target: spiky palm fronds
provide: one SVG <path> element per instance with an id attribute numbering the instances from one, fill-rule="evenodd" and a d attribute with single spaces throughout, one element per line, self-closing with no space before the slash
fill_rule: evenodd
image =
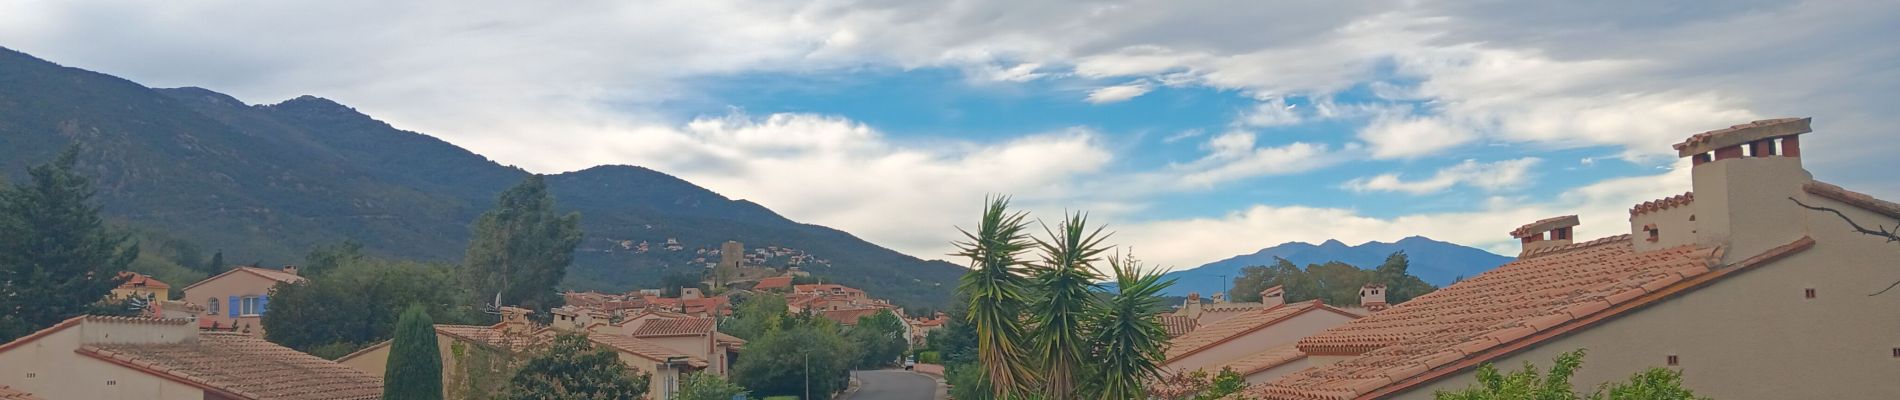
<path id="1" fill-rule="evenodd" d="M 1163 351 L 1168 339 L 1165 330 L 1157 320 L 1161 303 L 1159 293 L 1175 283 L 1174 279 L 1162 280 L 1161 270 L 1146 270 L 1133 255 L 1108 258 L 1119 291 L 1111 296 L 1095 316 L 1094 330 L 1091 340 L 1096 362 L 1095 378 L 1090 380 L 1093 398 L 1122 400 L 1147 398 L 1143 384 L 1161 378 L 1158 361 L 1164 358 Z"/>
<path id="2" fill-rule="evenodd" d="M 1037 379 L 1032 367 L 1025 359 L 1023 313 L 1027 297 L 1026 288 L 1028 281 L 1019 270 L 1022 263 L 1018 257 L 1032 245 L 1026 232 L 1026 213 L 1008 211 L 1009 197 L 994 197 L 989 199 L 980 224 L 974 234 L 959 228 L 968 241 L 955 243 L 959 249 L 957 255 L 969 258 L 971 271 L 962 276 L 958 291 L 970 301 L 968 320 L 976 328 L 979 360 L 998 398 L 1009 398 L 1010 394 L 1027 392 Z"/>
<path id="3" fill-rule="evenodd" d="M 1098 287 L 1094 281 L 1100 278 L 1093 265 L 1108 248 L 1102 244 L 1106 238 L 1101 229 L 1088 230 L 1086 214 L 1077 213 L 1066 216 L 1054 229 L 1044 226 L 1049 238 L 1035 240 L 1043 253 L 1041 262 L 1032 267 L 1032 281 L 1040 296 L 1031 304 L 1031 313 L 1035 326 L 1036 356 L 1046 377 L 1044 391 L 1052 399 L 1074 399 L 1077 379 L 1084 376 L 1084 358 L 1088 355 L 1089 317 L 1098 306 L 1093 293 Z"/>

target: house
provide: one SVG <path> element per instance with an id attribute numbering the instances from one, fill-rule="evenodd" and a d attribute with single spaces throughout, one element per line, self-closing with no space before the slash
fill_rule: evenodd
<path id="1" fill-rule="evenodd" d="M 298 275 L 296 266 L 287 266 L 280 270 L 241 266 L 198 282 L 184 288 L 185 300 L 193 302 L 201 302 L 205 309 L 204 314 L 199 319 L 201 327 L 212 329 L 228 329 L 251 333 L 262 336 L 261 318 L 268 311 L 268 299 L 271 291 L 277 284 L 302 282 L 306 279 Z"/>
<path id="2" fill-rule="evenodd" d="M 473 363 L 483 360 L 470 355 L 478 351 L 492 357 L 508 357 L 547 343 L 562 331 L 583 332 L 596 347 L 615 351 L 621 362 L 630 368 L 649 376 L 648 393 L 661 398 L 669 398 L 678 391 L 683 373 L 701 370 L 709 365 L 707 361 L 652 342 L 602 330 L 575 330 L 573 324 L 562 327 L 537 327 L 527 320 L 528 310 L 508 306 L 504 312 L 504 321 L 491 326 L 453 325 L 435 325 L 438 347 L 443 359 L 444 390 L 452 393 L 470 386 L 472 377 L 464 371 L 463 360 Z M 380 376 L 385 372 L 392 342 L 385 341 L 340 358 L 338 362 L 369 374 Z M 603 323 L 586 325 L 597 329 L 603 327 Z M 468 368 L 481 368 L 472 363 Z"/>
<path id="3" fill-rule="evenodd" d="M 1182 306 L 1175 311 L 1172 315 L 1193 319 L 1196 326 L 1208 325 L 1237 315 L 1274 307 L 1276 305 L 1284 303 L 1284 291 L 1280 285 L 1262 290 L 1262 302 L 1227 302 L 1222 294 L 1216 293 L 1213 302 L 1204 304 L 1199 293 L 1190 293 Z"/>
<path id="4" fill-rule="evenodd" d="M 268 342 L 251 335 L 223 332 L 202 332 L 188 320 L 123 317 L 79 316 L 0 346 L 0 382 L 8 391 L 29 393 L 48 399 L 281 400 L 380 399 L 382 390 L 382 378 Z M 0 399 L 21 397 L 0 390 Z"/>
<path id="5" fill-rule="evenodd" d="M 1160 369 L 1168 373 L 1182 373 L 1200 370 L 1214 374 L 1225 368 L 1232 368 L 1251 384 L 1262 384 L 1305 367 L 1304 363 L 1296 363 L 1305 357 L 1293 347 L 1300 339 L 1359 318 L 1360 314 L 1327 305 L 1318 300 L 1287 304 L 1273 304 L 1281 297 L 1267 297 L 1268 307 L 1242 313 L 1195 329 L 1172 340 Z"/>
<path id="6" fill-rule="evenodd" d="M 158 302 L 170 301 L 169 284 L 140 273 L 127 271 L 119 273 L 118 277 L 124 280 L 122 284 L 112 290 L 110 296 L 111 300 L 123 300 L 135 296 L 154 300 Z"/>
<path id="7" fill-rule="evenodd" d="M 861 303 L 869 303 L 868 298 L 865 293 L 861 290 L 838 284 L 802 284 L 793 286 L 793 294 L 824 296 L 830 298 L 839 298 L 845 301 Z"/>
<path id="8" fill-rule="evenodd" d="M 1571 380 L 1577 388 L 1592 388 L 1656 366 L 1683 371 L 1683 385 L 1712 398 L 1808 399 L 1813 398 L 1891 399 L 1900 387 L 1900 331 L 1893 328 L 1900 315 L 1892 294 L 1870 297 L 1895 281 L 1900 244 L 1857 231 L 1852 224 L 1893 226 L 1900 218 L 1900 205 L 1816 180 L 1802 167 L 1801 135 L 1811 131 L 1809 118 L 1763 120 L 1698 134 L 1674 146 L 1680 156 L 1691 158 L 1692 192 L 1635 205 L 1629 212 L 1628 226 L 1613 236 L 1584 241 L 1574 239 L 1579 220 L 1568 216 L 1537 221 L 1510 232 L 1523 244 L 1519 260 L 1306 339 L 1296 345 L 1313 367 L 1281 378 L 1251 394 L 1269 399 L 1430 399 L 1434 391 L 1464 388 L 1475 382 L 1474 369 L 1488 362 L 1508 369 L 1528 362 L 1547 367 L 1556 354 L 1587 348 L 1585 362 Z"/>
<path id="9" fill-rule="evenodd" d="M 793 276 L 789 275 L 765 278 L 760 279 L 753 288 L 753 290 L 762 291 L 782 291 L 790 289 L 793 281 Z"/>
<path id="10" fill-rule="evenodd" d="M 716 331 L 716 319 L 708 317 L 689 317 L 687 318 L 651 319 L 639 324 L 623 334 L 675 350 L 684 354 L 708 361 L 707 371 L 726 377 L 745 341 Z"/>

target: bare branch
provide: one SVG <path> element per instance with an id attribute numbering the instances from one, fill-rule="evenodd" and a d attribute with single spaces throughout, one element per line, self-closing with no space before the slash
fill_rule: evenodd
<path id="1" fill-rule="evenodd" d="M 1838 210 L 1826 207 L 1812 206 L 1802 202 L 1792 197 L 1788 197 L 1792 201 L 1802 207 L 1807 209 L 1832 213 L 1838 216 L 1858 233 L 1885 238 L 1888 243 L 1900 243 L 1900 233 L 1896 233 L 1895 229 L 1884 226 L 1876 225 L 1874 229 L 1865 228 Z M 1868 296 L 1878 296 L 1900 286 L 1900 281 L 1896 281 L 1887 287 Z"/>

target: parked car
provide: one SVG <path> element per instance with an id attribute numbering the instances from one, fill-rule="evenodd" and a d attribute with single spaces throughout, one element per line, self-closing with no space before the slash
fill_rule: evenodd
<path id="1" fill-rule="evenodd" d="M 916 365 L 915 357 L 907 357 L 904 361 L 904 369 L 908 371 L 914 369 Z"/>

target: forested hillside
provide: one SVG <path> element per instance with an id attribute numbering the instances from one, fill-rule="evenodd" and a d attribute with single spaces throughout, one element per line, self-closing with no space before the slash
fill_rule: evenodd
<path id="1" fill-rule="evenodd" d="M 221 250 L 224 263 L 297 264 L 311 248 L 352 239 L 380 257 L 457 262 L 466 248 L 470 222 L 502 192 L 528 174 L 422 133 L 400 130 L 349 107 L 310 95 L 270 105 L 249 105 L 229 96 L 201 88 L 154 89 L 111 76 L 63 66 L 0 48 L 0 176 L 18 180 L 28 165 L 45 164 L 67 146 L 80 145 L 80 168 L 97 179 L 98 199 L 113 222 L 141 232 L 155 246 L 136 266 L 199 269 Z M 619 290 L 654 284 L 668 271 L 698 272 L 708 262 L 697 252 L 734 239 L 756 249 L 777 246 L 781 253 L 803 255 L 801 268 L 908 306 L 943 307 L 962 268 L 940 261 L 925 261 L 871 244 L 839 230 L 792 221 L 752 202 L 731 199 L 661 172 L 633 166 L 603 166 L 547 177 L 561 208 L 581 213 L 584 239 L 564 287 L 575 289 Z M 774 256 L 767 263 L 790 264 L 792 257 Z"/>

